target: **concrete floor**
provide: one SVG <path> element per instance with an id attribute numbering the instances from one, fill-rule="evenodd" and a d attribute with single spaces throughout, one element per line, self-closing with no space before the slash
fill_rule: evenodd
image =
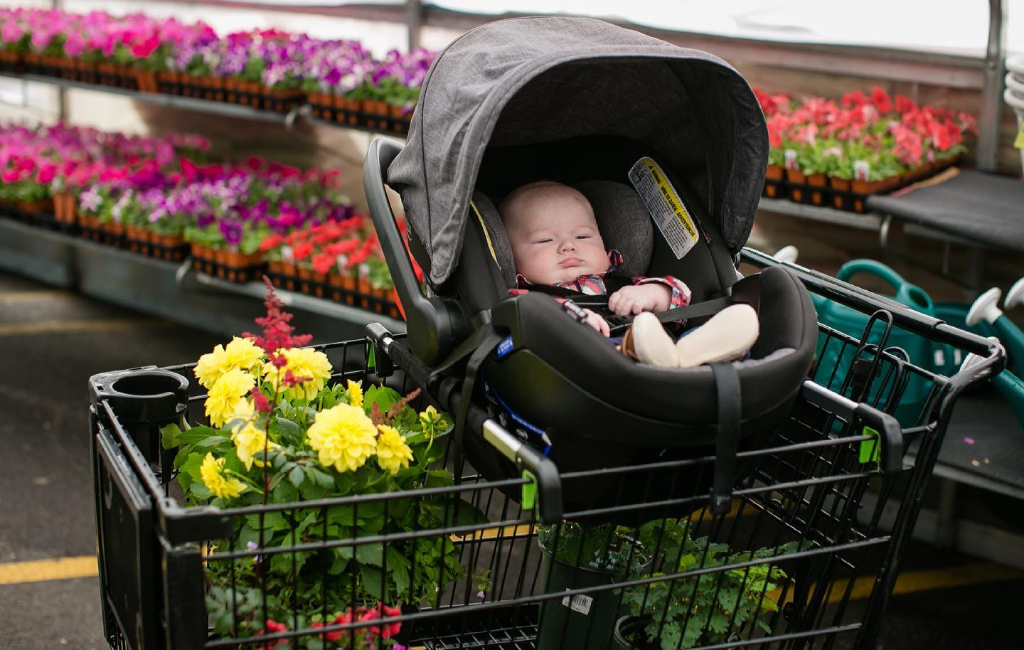
<path id="1" fill-rule="evenodd" d="M 75 557 L 88 563 L 95 550 L 92 491 L 87 438 L 87 378 L 97 372 L 148 364 L 164 365 L 192 361 L 221 340 L 206 334 L 0 273 L 0 356 L 6 372 L 0 373 L 0 390 L 5 416 L 0 421 L 0 592 L 0 649 L 33 650 L 56 648 L 106 649 L 99 612 L 99 590 L 94 571 L 66 571 L 49 561 Z M 994 567 L 980 560 L 915 544 L 902 567 L 908 577 L 893 598 L 876 647 L 917 649 L 1000 650 L 1021 646 L 1017 622 L 1024 579 L 1015 569 Z M 770 251 L 790 242 L 806 248 L 804 262 L 813 261 L 828 269 L 872 246 L 871 237 L 858 235 L 845 242 L 841 253 L 820 245 L 821 235 L 795 221 L 781 218 L 755 232 L 752 243 Z M 956 286 L 935 282 L 928 290 L 952 297 L 960 294 Z M 980 566 L 965 582 L 949 570 L 961 565 Z"/>

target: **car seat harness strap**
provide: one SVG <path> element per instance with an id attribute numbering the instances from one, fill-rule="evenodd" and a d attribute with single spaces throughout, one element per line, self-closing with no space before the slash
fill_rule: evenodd
<path id="1" fill-rule="evenodd" d="M 742 406 L 741 397 L 741 387 L 738 372 L 732 363 L 716 363 L 711 365 L 714 377 L 717 399 L 717 429 L 713 486 L 711 496 L 711 512 L 715 515 L 725 515 L 731 510 L 732 487 L 736 474 L 738 444 L 740 436 Z"/>

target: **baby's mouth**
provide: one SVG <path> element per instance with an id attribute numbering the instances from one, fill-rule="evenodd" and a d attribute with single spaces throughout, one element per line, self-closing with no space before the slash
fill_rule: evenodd
<path id="1" fill-rule="evenodd" d="M 581 258 L 575 257 L 570 257 L 562 260 L 559 265 L 564 268 L 573 268 L 582 265 L 583 261 Z"/>

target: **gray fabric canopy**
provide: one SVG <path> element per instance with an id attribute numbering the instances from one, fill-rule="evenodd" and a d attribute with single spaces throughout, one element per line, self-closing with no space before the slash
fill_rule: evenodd
<path id="1" fill-rule="evenodd" d="M 441 52 L 425 79 L 406 145 L 388 170 L 388 184 L 400 193 L 410 224 L 430 256 L 430 280 L 440 285 L 457 265 L 471 197 L 486 148 L 536 144 L 592 135 L 627 137 L 658 152 L 657 162 L 678 178 L 687 178 L 732 252 L 742 247 L 749 236 L 762 187 L 768 152 L 767 132 L 760 106 L 745 80 L 730 65 L 703 51 L 680 48 L 631 30 L 590 18 L 532 17 L 495 21 L 467 32 Z"/>

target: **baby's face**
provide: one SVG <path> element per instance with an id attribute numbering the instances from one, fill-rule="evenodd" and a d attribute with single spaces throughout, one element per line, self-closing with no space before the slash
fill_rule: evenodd
<path id="1" fill-rule="evenodd" d="M 569 193 L 547 193 L 532 200 L 521 201 L 512 215 L 506 215 L 506 228 L 509 234 L 517 272 L 534 284 L 550 284 L 574 280 L 581 275 L 601 273 L 607 270 L 609 260 L 591 207 L 583 198 Z"/>

